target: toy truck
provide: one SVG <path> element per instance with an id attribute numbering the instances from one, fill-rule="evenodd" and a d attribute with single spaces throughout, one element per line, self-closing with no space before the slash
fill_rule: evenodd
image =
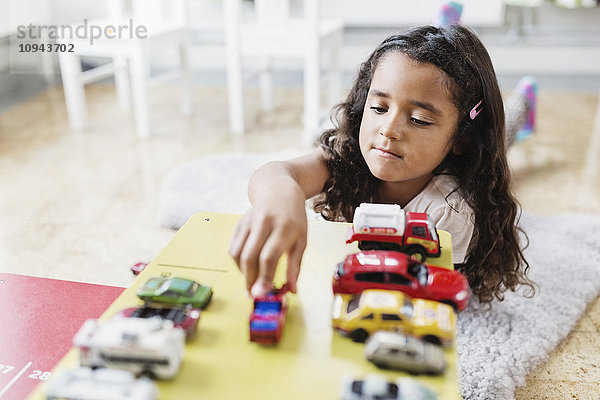
<path id="1" fill-rule="evenodd" d="M 428 257 L 439 257 L 441 252 L 438 234 L 434 224 L 426 213 L 406 212 L 398 205 L 390 204 L 362 203 L 356 208 L 353 220 L 353 224 L 349 229 L 347 243 L 358 241 L 360 250 L 387 250 L 400 251 L 413 256 L 419 261 L 423 261 Z"/>
<path id="2" fill-rule="evenodd" d="M 177 375 L 183 358 L 185 339 L 185 332 L 180 328 L 175 328 L 172 321 L 155 317 L 150 319 L 138 318 L 121 318 L 103 322 L 93 319 L 88 319 L 82 326 L 74 338 L 74 345 L 80 348 L 79 360 L 81 365 L 93 368 L 103 367 L 127 370 L 135 374 L 161 379 L 172 379 Z"/>

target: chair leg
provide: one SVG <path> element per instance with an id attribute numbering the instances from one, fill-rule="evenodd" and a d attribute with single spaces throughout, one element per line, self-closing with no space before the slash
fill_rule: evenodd
<path id="1" fill-rule="evenodd" d="M 66 105 L 69 119 L 71 127 L 78 130 L 83 128 L 87 119 L 86 110 L 86 102 L 84 86 L 81 75 L 82 71 L 80 61 L 80 57 L 73 53 L 64 52 L 60 52 L 59 56 L 62 79 Z"/>
<path id="2" fill-rule="evenodd" d="M 304 3 L 304 13 L 309 22 L 305 55 L 304 62 L 304 131 L 303 138 L 305 143 L 309 144 L 313 142 L 315 135 L 318 133 L 320 118 L 320 44 L 318 4 L 317 0 L 306 0 Z"/>
<path id="3" fill-rule="evenodd" d="M 127 58 L 121 55 L 113 57 L 113 64 L 115 68 L 115 83 L 118 100 L 121 107 L 128 110 L 131 106 L 131 100 L 130 85 L 128 73 L 128 67 Z"/>
<path id="4" fill-rule="evenodd" d="M 233 135 L 243 135 L 245 130 L 244 123 L 244 107 L 243 96 L 242 65 L 240 43 L 240 14 L 241 0 L 224 0 L 225 29 L 226 56 L 227 78 L 227 82 L 229 106 L 229 116 L 230 130 Z"/>
<path id="5" fill-rule="evenodd" d="M 330 58 L 329 63 L 329 79 L 327 101 L 328 113 L 333 106 L 341 101 L 340 97 L 341 95 L 342 77 L 342 73 L 340 65 L 340 60 L 343 35 L 341 31 L 335 33 L 331 40 L 331 50 L 329 53 Z"/>
<path id="6" fill-rule="evenodd" d="M 148 82 L 148 73 L 145 53 L 143 43 L 129 55 L 132 90 L 134 116 L 137 133 L 140 138 L 148 138 L 150 135 L 149 120 Z"/>
<path id="7" fill-rule="evenodd" d="M 193 113 L 193 86 L 189 64 L 189 42 L 187 38 L 187 31 L 182 33 L 182 39 L 179 46 L 180 83 L 181 87 L 180 112 L 185 116 L 191 116 Z"/>
<path id="8" fill-rule="evenodd" d="M 263 112 L 269 112 L 273 111 L 274 107 L 273 92 L 273 81 L 272 64 L 272 60 L 270 57 L 266 57 L 264 67 L 260 74 L 259 81 L 261 104 L 261 108 Z"/>

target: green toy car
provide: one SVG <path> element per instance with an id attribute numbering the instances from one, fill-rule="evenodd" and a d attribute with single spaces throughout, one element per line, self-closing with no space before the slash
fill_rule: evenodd
<path id="1" fill-rule="evenodd" d="M 155 277 L 149 279 L 137 292 L 138 297 L 147 303 L 158 303 L 183 306 L 190 305 L 193 307 L 203 309 L 209 304 L 213 293 L 211 287 L 200 284 L 192 280 L 181 278 L 175 278 Z"/>

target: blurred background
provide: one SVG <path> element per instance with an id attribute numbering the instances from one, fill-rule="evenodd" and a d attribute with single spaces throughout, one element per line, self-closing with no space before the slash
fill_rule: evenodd
<path id="1" fill-rule="evenodd" d="M 214 206 L 240 200 L 229 193 L 246 191 L 241 186 L 250 172 L 246 156 L 265 161 L 278 155 L 304 152 L 312 147 L 315 136 L 329 125 L 330 106 L 343 100 L 361 62 L 388 35 L 411 26 L 438 22 L 443 1 L 377 0 L 0 0 L 0 271 L 128 287 L 133 279 L 128 267 L 139 261 L 150 262 L 176 232 L 161 224 L 166 179 L 185 164 L 208 159 L 211 181 L 190 174 L 188 181 L 197 185 L 191 197 L 207 193 Z M 514 190 L 526 213 L 542 215 L 569 212 L 600 214 L 600 187 L 597 161 L 600 154 L 600 8 L 596 0 L 462 0 L 462 23 L 475 30 L 489 50 L 504 94 L 508 97 L 522 75 L 533 75 L 538 83 L 536 130 L 531 137 L 512 146 L 509 155 L 514 174 Z M 567 342 L 554 359 L 531 376 L 518 398 L 532 398 L 542 390 L 552 398 L 586 398 L 581 389 L 597 390 L 598 382 L 581 375 L 576 363 L 564 362 L 564 354 L 598 357 L 600 346 L 584 341 L 600 332 L 600 306 L 598 300 L 587 311 L 577 337 Z M 210 169 L 210 161 L 219 154 L 218 168 Z M 592 360 L 586 368 L 598 371 Z"/>

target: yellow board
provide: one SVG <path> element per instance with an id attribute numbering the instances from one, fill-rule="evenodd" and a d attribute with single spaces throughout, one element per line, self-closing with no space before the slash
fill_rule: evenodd
<path id="1" fill-rule="evenodd" d="M 201 315 L 197 337 L 188 342 L 180 373 L 174 381 L 158 381 L 161 400 L 209 399 L 213 400 L 250 399 L 339 399 L 339 390 L 342 377 L 347 374 L 359 377 L 375 372 L 383 374 L 392 379 L 399 376 L 413 377 L 438 392 L 440 400 L 460 399 L 456 367 L 456 353 L 454 347 L 445 351 L 449 368 L 442 377 L 414 376 L 395 371 L 379 370 L 364 358 L 362 345 L 340 335 L 331 329 L 332 277 L 334 268 L 347 254 L 357 251 L 356 244 L 344 244 L 348 224 L 314 221 L 309 223 L 308 244 L 303 260 L 297 295 L 290 295 L 290 304 L 281 342 L 275 346 L 268 347 L 249 342 L 249 318 L 252 308 L 252 303 L 246 292 L 243 278 L 227 251 L 231 233 L 240 216 L 202 212 L 194 215 L 180 230 L 172 240 L 129 288 L 107 309 L 102 318 L 106 319 L 124 308 L 142 304 L 135 293 L 148 278 L 164 274 L 196 280 L 213 287 L 214 295 L 211 303 Z M 452 268 L 451 241 L 449 233 L 440 231 L 442 246 L 442 257 L 427 259 L 433 263 Z M 59 364 L 58 368 L 75 365 L 78 350 L 71 350 Z M 285 258 L 281 259 L 276 280 L 285 276 Z M 44 398 L 39 386 L 30 399 Z"/>

